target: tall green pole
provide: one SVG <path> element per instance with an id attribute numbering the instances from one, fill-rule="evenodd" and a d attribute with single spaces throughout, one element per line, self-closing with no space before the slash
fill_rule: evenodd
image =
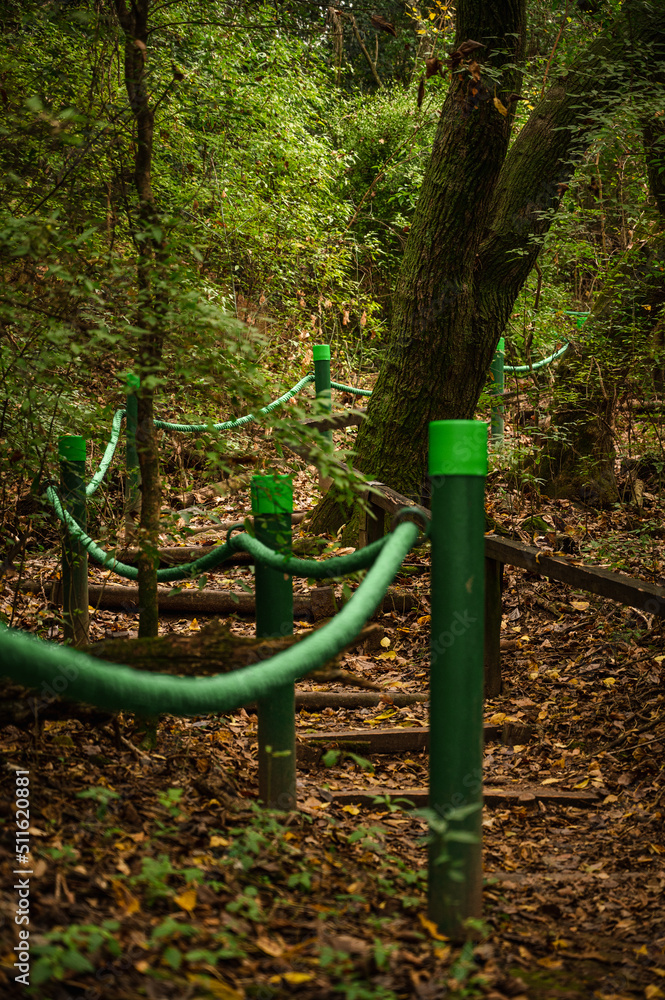
<path id="1" fill-rule="evenodd" d="M 327 412 L 332 412 L 331 379 L 330 370 L 330 345 L 320 344 L 313 347 L 313 354 L 315 374 L 315 385 L 316 397 L 323 405 Z M 324 432 L 324 436 L 330 441 L 332 441 L 332 430 Z"/>
<path id="2" fill-rule="evenodd" d="M 132 373 L 128 373 L 126 379 L 126 480 L 125 491 L 126 513 L 126 524 L 128 532 L 133 534 L 135 527 L 132 516 L 138 512 L 140 505 L 139 482 L 139 465 L 136 441 L 138 409 L 137 391 L 140 386 L 140 378 Z"/>
<path id="3" fill-rule="evenodd" d="M 88 567 L 87 552 L 79 542 L 71 538 L 63 525 L 62 538 L 62 581 L 64 637 L 78 647 L 86 645 L 88 640 L 89 619 L 88 604 Z M 60 480 L 62 501 L 65 507 L 83 530 L 87 529 L 85 477 L 86 440 L 79 436 L 66 436 L 59 439 Z"/>
<path id="4" fill-rule="evenodd" d="M 500 337 L 490 370 L 492 382 L 492 393 L 498 401 L 491 408 L 491 436 L 493 443 L 499 444 L 503 441 L 504 431 L 504 416 L 503 403 L 504 381 L 505 338 Z"/>
<path id="5" fill-rule="evenodd" d="M 273 690 L 269 699 L 258 703 L 259 796 L 267 807 L 284 810 L 294 809 L 296 804 L 295 709 L 295 684 L 290 683 Z M 286 555 L 291 554 L 293 496 L 291 478 L 287 476 L 267 475 L 253 477 L 251 481 L 252 510 L 256 537 L 271 548 Z M 291 577 L 257 562 L 255 569 L 256 607 L 256 634 L 260 637 L 283 637 L 293 634 L 293 597 Z"/>
<path id="6" fill-rule="evenodd" d="M 431 422 L 429 430 L 429 470 L 431 481 L 431 532 L 432 554 L 431 602 L 430 763 L 429 807 L 433 815 L 429 849 L 428 915 L 443 934 L 458 940 L 463 937 L 467 919 L 481 917 L 482 861 L 481 844 L 484 648 L 484 480 L 487 470 L 487 424 L 476 421 L 456 420 Z"/>

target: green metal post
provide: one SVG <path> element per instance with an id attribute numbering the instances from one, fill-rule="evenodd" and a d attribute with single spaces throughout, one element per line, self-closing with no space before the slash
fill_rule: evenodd
<path id="1" fill-rule="evenodd" d="M 140 386 L 140 380 L 138 376 L 129 372 L 126 377 L 126 387 L 127 391 L 126 406 L 126 476 L 125 496 L 127 519 L 127 527 L 133 531 L 134 525 L 131 515 L 136 514 L 140 506 L 139 479 L 139 466 L 136 442 L 138 403 L 136 391 Z"/>
<path id="2" fill-rule="evenodd" d="M 503 408 L 504 376 L 505 338 L 500 337 L 490 370 L 492 382 L 492 393 L 497 399 L 491 410 L 491 437 L 493 442 L 498 444 L 502 443 L 504 434 L 504 412 Z"/>
<path id="3" fill-rule="evenodd" d="M 274 690 L 268 700 L 258 703 L 259 795 L 265 806 L 285 810 L 296 808 L 295 712 L 295 685 L 291 683 Z M 253 477 L 251 481 L 252 510 L 256 537 L 273 549 L 285 554 L 291 554 L 291 516 L 293 508 L 292 482 L 289 476 L 266 475 Z M 283 637 L 293 634 L 293 597 L 291 577 L 257 563 L 255 569 L 256 607 L 256 634 L 260 637 Z"/>
<path id="4" fill-rule="evenodd" d="M 70 538 L 64 525 L 62 531 L 62 582 L 64 637 L 78 647 L 86 645 L 88 640 L 89 619 L 88 604 L 88 569 L 87 552 L 79 542 Z M 86 440 L 79 436 L 66 436 L 59 439 L 60 481 L 63 504 L 83 530 L 87 529 L 85 478 Z"/>
<path id="5" fill-rule="evenodd" d="M 481 839 L 483 731 L 484 589 L 484 480 L 487 470 L 487 424 L 476 421 L 454 420 L 431 422 L 429 430 L 429 468 L 432 498 L 431 542 L 432 546 L 431 608 L 430 755 L 429 807 L 433 815 L 429 851 L 428 915 L 443 934 L 458 940 L 464 936 L 466 920 L 481 917 L 482 864 Z"/>
<path id="6" fill-rule="evenodd" d="M 315 375 L 315 387 L 317 399 L 321 401 L 324 407 L 328 412 L 332 412 L 331 380 L 330 369 L 330 345 L 320 344 L 313 347 L 313 352 Z M 323 434 L 328 440 L 332 441 L 332 431 L 327 431 Z"/>

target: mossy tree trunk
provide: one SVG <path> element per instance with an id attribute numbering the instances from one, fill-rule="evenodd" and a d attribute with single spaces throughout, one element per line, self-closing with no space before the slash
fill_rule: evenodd
<path id="1" fill-rule="evenodd" d="M 535 263 L 563 192 L 598 122 L 618 105 L 635 79 L 649 80 L 649 65 L 665 57 L 665 8 L 640 0 L 627 0 L 615 22 L 608 25 L 548 89 L 508 151 L 509 132 L 515 105 L 508 96 L 520 92 L 519 74 L 514 67 L 521 57 L 525 25 L 524 3 L 507 1 L 461 0 L 457 7 L 457 46 L 470 38 L 482 43 L 483 73 L 481 99 L 469 108 L 473 77 L 468 65 L 458 66 L 445 101 L 395 291 L 391 333 L 387 353 L 358 436 L 355 467 L 416 499 L 420 497 L 425 477 L 428 427 L 431 420 L 472 418 L 494 353 L 521 289 Z M 332 490 L 317 508 L 313 524 L 318 531 L 335 530 L 347 513 Z M 495 95 L 509 111 L 505 117 L 494 102 Z"/>
<path id="2" fill-rule="evenodd" d="M 134 123 L 134 180 L 138 201 L 138 210 L 133 234 L 137 251 L 138 303 L 136 325 L 139 332 L 137 373 L 142 381 L 139 391 L 136 439 L 141 481 L 141 512 L 138 538 L 139 636 L 152 637 L 158 634 L 157 578 L 157 553 L 161 496 L 158 447 L 154 429 L 154 383 L 160 371 L 165 329 L 164 247 L 161 221 L 153 192 L 151 176 L 154 132 L 154 110 L 151 104 L 146 77 L 149 33 L 148 26 L 149 0 L 114 0 L 114 6 L 124 37 L 124 79 Z"/>

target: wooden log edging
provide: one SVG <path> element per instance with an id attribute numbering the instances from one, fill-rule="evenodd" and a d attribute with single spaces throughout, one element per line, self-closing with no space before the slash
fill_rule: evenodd
<path id="1" fill-rule="evenodd" d="M 185 616 L 218 615 L 226 616 L 234 614 L 252 617 L 256 612 L 255 596 L 244 592 L 206 589 L 183 589 L 175 593 L 165 587 L 157 587 L 159 612 L 168 613 L 181 613 Z M 335 615 L 339 609 L 333 587 L 313 587 L 305 594 L 294 593 L 294 618 L 318 621 Z M 91 583 L 88 588 L 88 598 L 90 605 L 98 609 L 120 609 L 129 614 L 139 613 L 138 588 L 114 584 L 95 585 Z M 399 588 L 390 587 L 373 616 L 393 611 L 404 614 L 421 606 L 416 596 Z M 48 600 L 54 604 L 62 604 L 62 589 L 59 581 L 43 584 L 37 580 L 21 581 L 20 591 L 40 593 L 43 589 Z"/>
<path id="2" fill-rule="evenodd" d="M 483 791 L 483 801 L 486 806 L 506 805 L 511 806 L 534 807 L 540 802 L 563 806 L 571 806 L 580 808 L 598 806 L 602 801 L 600 793 L 593 789 L 578 790 L 558 789 L 551 786 L 532 786 L 500 787 L 484 786 Z M 319 795 L 323 799 L 339 806 L 352 804 L 365 808 L 371 808 L 378 812 L 385 811 L 385 807 L 382 803 L 384 799 L 408 800 L 416 807 L 426 807 L 429 802 L 429 790 L 425 788 L 410 788 L 388 789 L 377 786 L 376 791 L 359 789 L 332 791 L 321 789 Z"/>
<path id="3" fill-rule="evenodd" d="M 486 590 L 485 613 L 485 694 L 490 698 L 501 693 L 500 631 L 501 625 L 501 590 L 504 565 L 513 565 L 543 577 L 559 581 L 573 587 L 639 610 L 645 613 L 665 616 L 665 589 L 623 574 L 592 566 L 583 566 L 557 556 L 546 554 L 536 547 L 495 535 L 485 535 L 485 584 Z M 393 515 L 403 506 L 417 506 L 428 519 L 431 511 L 378 481 L 371 481 L 364 495 L 370 510 L 360 531 L 360 545 L 365 545 L 383 533 L 385 514 Z"/>

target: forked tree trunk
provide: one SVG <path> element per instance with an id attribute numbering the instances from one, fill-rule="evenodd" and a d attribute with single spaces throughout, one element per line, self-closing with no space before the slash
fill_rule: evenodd
<path id="1" fill-rule="evenodd" d="M 469 110 L 471 73 L 456 73 L 446 98 L 395 292 L 391 334 L 386 356 L 358 438 L 355 465 L 366 474 L 414 498 L 420 497 L 425 475 L 429 421 L 473 417 L 497 343 L 504 330 L 517 297 L 536 260 L 566 185 L 598 119 L 616 107 L 639 79 L 642 96 L 656 61 L 665 59 L 665 7 L 642 0 L 626 0 L 616 21 L 604 30 L 549 89 L 507 152 L 512 107 L 505 118 L 495 104 L 494 95 L 507 107 L 510 93 L 519 93 L 519 80 L 513 64 L 520 59 L 524 24 L 524 3 L 461 0 L 458 5 L 457 46 L 469 38 L 484 43 L 480 58 L 493 75 L 483 74 L 484 87 L 478 105 Z M 335 530 L 349 515 L 332 490 L 316 510 L 313 525 L 317 531 Z"/>

